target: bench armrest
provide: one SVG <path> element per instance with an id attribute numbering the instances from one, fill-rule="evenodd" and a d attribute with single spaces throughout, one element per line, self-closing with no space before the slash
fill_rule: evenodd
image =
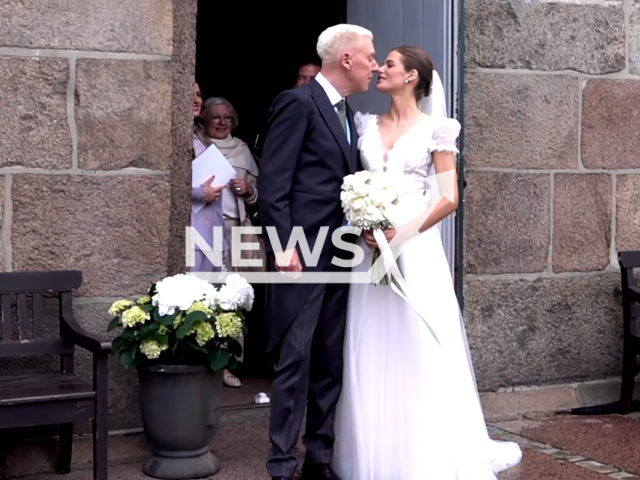
<path id="1" fill-rule="evenodd" d="M 628 291 L 630 299 L 633 302 L 639 303 L 640 305 L 640 287 L 639 289 L 637 285 L 635 285 L 635 280 L 632 285 L 630 281 L 630 285 L 628 287 Z"/>
<path id="2" fill-rule="evenodd" d="M 62 314 L 60 319 L 61 323 L 61 333 L 64 338 L 78 346 L 96 354 L 107 355 L 112 351 L 112 345 L 110 341 L 99 338 L 89 333 L 80 326 L 75 319 L 72 313 L 63 309 Z"/>

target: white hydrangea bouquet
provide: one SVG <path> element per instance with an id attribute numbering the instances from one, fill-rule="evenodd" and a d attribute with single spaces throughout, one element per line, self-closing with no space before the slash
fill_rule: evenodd
<path id="1" fill-rule="evenodd" d="M 384 229 L 393 227 L 392 220 L 397 212 L 402 198 L 402 191 L 396 177 L 384 172 L 374 172 L 363 170 L 347 176 L 343 180 L 341 195 L 342 205 L 348 224 L 366 230 Z M 372 265 L 374 278 L 378 278 L 383 274 L 378 270 L 385 267 L 376 263 L 381 254 L 380 248 L 376 248 L 373 253 Z M 386 285 L 390 283 L 390 276 L 386 272 L 378 284 Z M 371 282 L 376 286 L 377 282 Z"/>
<path id="2" fill-rule="evenodd" d="M 216 286 L 193 275 L 179 274 L 164 279 L 152 285 L 147 294 L 134 301 L 121 299 L 111 305 L 109 313 L 113 318 L 108 327 L 109 332 L 120 326 L 124 330 L 113 342 L 113 352 L 120 355 L 122 364 L 127 368 L 143 364 L 206 364 L 215 372 L 225 368 L 234 368 L 238 358 L 242 353 L 242 348 L 238 340 L 245 332 L 243 311 L 251 311 L 254 299 L 254 290 L 244 277 L 234 273 L 228 276 L 225 284 Z"/>

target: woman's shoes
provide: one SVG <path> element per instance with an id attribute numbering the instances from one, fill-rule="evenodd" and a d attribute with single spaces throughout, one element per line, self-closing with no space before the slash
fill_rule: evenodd
<path id="1" fill-rule="evenodd" d="M 234 375 L 228 370 L 225 369 L 223 373 L 223 385 L 233 388 L 240 388 L 242 385 L 241 381 Z"/>

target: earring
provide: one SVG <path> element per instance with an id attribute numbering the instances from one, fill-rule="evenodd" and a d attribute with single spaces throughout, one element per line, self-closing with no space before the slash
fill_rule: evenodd
<path id="1" fill-rule="evenodd" d="M 409 80 L 407 79 L 405 79 L 405 83 L 409 83 Z"/>

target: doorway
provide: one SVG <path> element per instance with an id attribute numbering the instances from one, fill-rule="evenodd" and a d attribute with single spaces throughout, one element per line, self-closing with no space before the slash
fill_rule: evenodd
<path id="1" fill-rule="evenodd" d="M 291 0 L 282 0 L 278 2 L 247 2 L 198 0 L 196 50 L 196 79 L 202 91 L 203 99 L 215 96 L 225 98 L 233 104 L 238 114 L 239 124 L 232 134 L 245 142 L 259 159 L 264 138 L 269 108 L 276 96 L 281 92 L 294 87 L 299 67 L 311 62 L 321 64 L 316 52 L 317 37 L 329 26 L 344 22 L 346 10 L 345 0 L 325 0 L 321 2 L 309 3 Z M 264 321 L 265 285 L 254 285 L 256 295 L 254 307 L 245 320 L 249 331 L 245 339 L 244 362 L 235 373 L 243 383 L 240 389 L 224 388 L 223 403 L 226 408 L 253 406 L 255 394 L 270 391 L 271 359 L 266 354 L 266 337 Z"/>
<path id="2" fill-rule="evenodd" d="M 449 116 L 460 119 L 462 74 L 460 22 L 462 0 L 406 0 L 399 2 L 360 0 L 327 0 L 311 3 L 289 0 L 248 3 L 199 0 L 197 22 L 196 77 L 205 99 L 214 96 L 222 96 L 234 104 L 239 116 L 239 125 L 233 134 L 246 142 L 259 158 L 270 104 L 280 92 L 293 87 L 299 66 L 318 59 L 315 52 L 318 35 L 328 26 L 345 22 L 361 25 L 373 31 L 379 64 L 393 47 L 403 44 L 419 46 L 430 54 L 445 87 Z M 227 393 L 227 406 L 241 406 L 253 403 L 253 396 L 260 391 L 268 391 L 269 360 L 264 353 L 264 286 L 258 285 L 256 289 L 256 305 L 247 322 L 249 330 L 245 345 L 245 364 L 239 373 L 244 384 L 240 390 Z M 462 282 L 461 253 L 461 222 L 463 169 L 461 155 L 459 161 L 459 211 L 441 223 L 440 227 L 444 246 L 461 305 Z M 353 109 L 364 112 L 381 113 L 388 107 L 388 99 L 375 91 L 373 81 L 370 90 L 363 94 L 354 95 L 349 101 Z"/>
<path id="3" fill-rule="evenodd" d="M 258 153 L 265 127 L 269 108 L 276 96 L 282 91 L 293 87 L 299 66 L 312 61 L 319 62 L 316 53 L 316 44 L 319 34 L 328 27 L 344 20 L 345 5 L 344 0 L 327 0 L 311 3 L 294 0 L 283 0 L 276 2 L 252 2 L 199 0 L 197 22 L 196 78 L 200 85 L 204 99 L 213 96 L 222 96 L 231 102 L 239 113 L 239 126 L 232 134 L 245 141 L 254 152 Z"/>

